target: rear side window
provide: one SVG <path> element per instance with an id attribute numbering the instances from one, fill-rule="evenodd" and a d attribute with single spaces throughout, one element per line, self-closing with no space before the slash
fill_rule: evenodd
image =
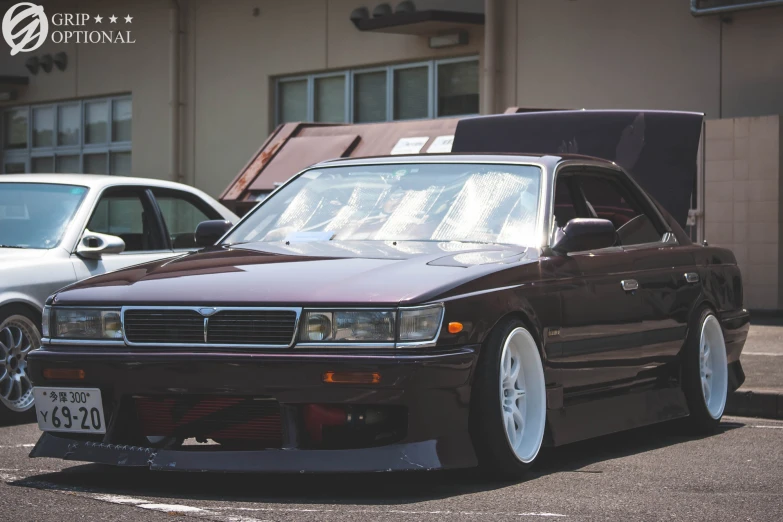
<path id="1" fill-rule="evenodd" d="M 195 240 L 195 230 L 200 222 L 221 218 L 220 214 L 192 194 L 171 190 L 152 189 L 167 228 L 173 249 L 192 249 L 197 247 Z"/>

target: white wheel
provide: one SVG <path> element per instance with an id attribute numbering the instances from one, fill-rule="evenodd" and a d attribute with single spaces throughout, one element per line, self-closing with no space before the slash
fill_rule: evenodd
<path id="1" fill-rule="evenodd" d="M 536 458 L 542 444 L 546 421 L 546 399 L 545 380 L 541 361 L 535 340 L 525 328 L 516 328 L 509 333 L 504 343 L 500 359 L 500 401 L 506 437 L 511 448 L 518 460 L 526 464 L 531 463 Z"/>
<path id="2" fill-rule="evenodd" d="M 712 418 L 717 420 L 722 417 L 726 403 L 728 387 L 728 373 L 726 349 L 721 327 L 715 315 L 708 315 L 703 322 L 700 334 L 699 349 L 699 366 L 702 394 L 707 411 Z"/>

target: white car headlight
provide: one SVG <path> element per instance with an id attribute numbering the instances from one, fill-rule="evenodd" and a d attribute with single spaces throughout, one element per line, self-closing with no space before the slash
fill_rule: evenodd
<path id="1" fill-rule="evenodd" d="M 59 339 L 108 340 L 121 340 L 123 337 L 120 314 L 120 310 L 107 310 L 91 308 L 51 308 L 48 320 L 44 318 L 44 323 L 48 323 L 47 328 L 52 338 Z M 48 333 L 44 331 L 44 337 Z"/>
<path id="2" fill-rule="evenodd" d="M 424 342 L 434 340 L 437 336 L 440 328 L 444 310 L 442 305 L 438 304 L 433 306 L 400 310 L 400 318 L 399 341 L 404 342 Z"/>
<path id="3" fill-rule="evenodd" d="M 391 310 L 337 310 L 333 311 L 304 311 L 299 338 L 301 342 L 394 342 L 395 328 L 395 312 Z"/>
<path id="4" fill-rule="evenodd" d="M 298 339 L 300 343 L 334 344 L 367 343 L 391 343 L 397 341 L 406 346 L 420 346 L 436 339 L 443 319 L 444 309 L 442 304 L 392 310 L 354 309 L 350 310 L 305 310 L 301 318 Z M 399 331 L 396 330 L 399 322 Z"/>

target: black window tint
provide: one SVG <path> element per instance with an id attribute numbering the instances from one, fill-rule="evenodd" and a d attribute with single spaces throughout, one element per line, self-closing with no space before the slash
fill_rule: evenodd
<path id="1" fill-rule="evenodd" d="M 630 245 L 657 242 L 662 238 L 651 219 L 628 197 L 627 192 L 619 183 L 608 178 L 597 176 L 587 176 L 580 179 L 579 186 L 588 206 L 589 211 L 595 217 L 611 221 L 617 230 L 621 245 Z"/>
<path id="2" fill-rule="evenodd" d="M 564 227 L 566 223 L 577 216 L 577 211 L 574 204 L 566 178 L 560 176 L 556 183 L 554 211 L 556 222 L 556 227 Z"/>

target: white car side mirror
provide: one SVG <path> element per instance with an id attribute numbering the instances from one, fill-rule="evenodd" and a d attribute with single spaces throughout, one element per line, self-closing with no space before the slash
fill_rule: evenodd
<path id="1" fill-rule="evenodd" d="M 111 235 L 97 233 L 85 230 L 84 234 L 77 247 L 76 254 L 83 258 L 90 259 L 101 259 L 103 254 L 115 254 L 123 252 L 125 248 L 125 242 L 119 237 Z"/>

